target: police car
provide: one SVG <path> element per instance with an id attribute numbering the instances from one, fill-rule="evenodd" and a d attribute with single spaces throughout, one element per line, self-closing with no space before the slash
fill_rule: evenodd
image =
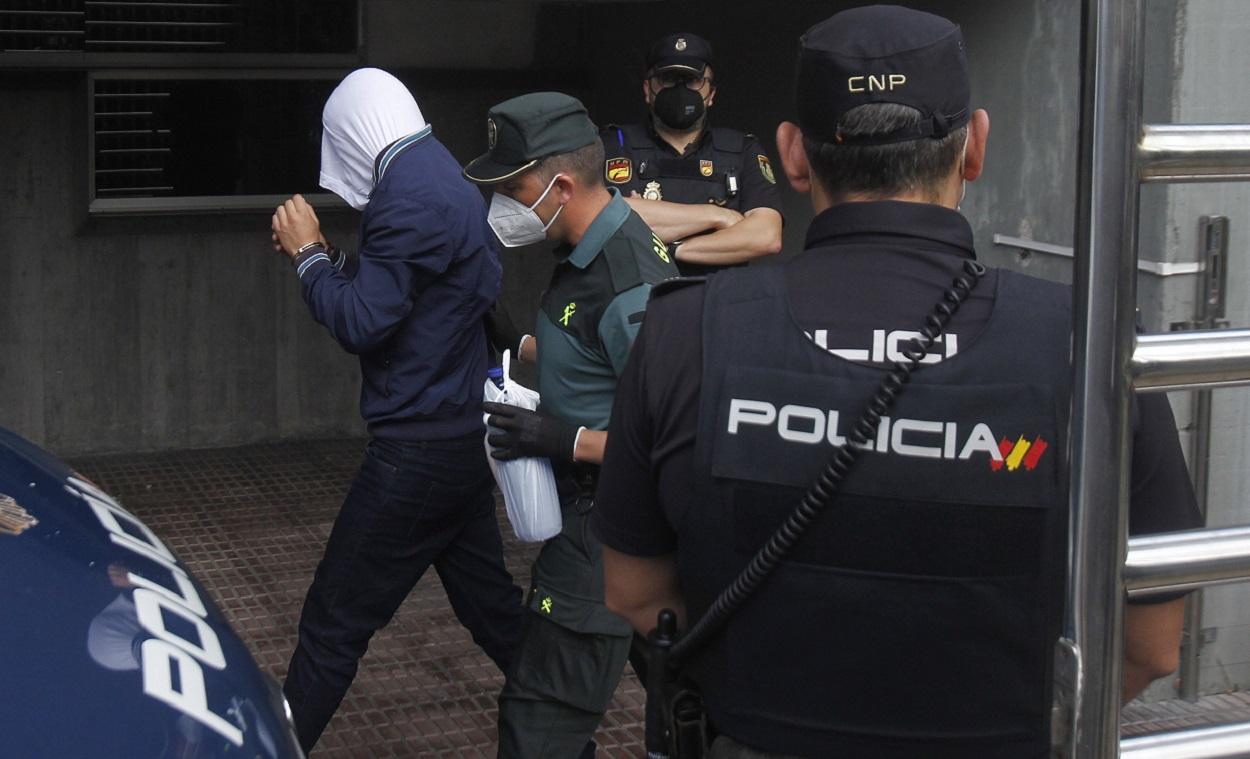
<path id="1" fill-rule="evenodd" d="M 242 758 L 284 759 L 302 756 L 280 688 L 263 674 L 206 593 L 155 533 L 112 498 L 42 449 L 0 427 L 0 747 L 0 754 L 13 757 Z"/>

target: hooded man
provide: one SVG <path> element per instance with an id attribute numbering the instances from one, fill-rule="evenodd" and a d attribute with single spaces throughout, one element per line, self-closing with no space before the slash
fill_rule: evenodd
<path id="1" fill-rule="evenodd" d="M 298 194 L 277 208 L 272 222 L 275 244 L 291 259 L 313 317 L 349 352 L 361 357 L 361 412 L 371 436 L 363 462 L 337 518 L 302 610 L 298 643 L 284 688 L 304 751 L 311 749 L 346 693 L 372 635 L 388 621 L 430 564 L 436 568 L 456 615 L 487 654 L 506 673 L 522 627 L 521 595 L 504 565 L 492 491 L 494 483 L 483 452 L 482 392 L 489 362 L 482 317 L 498 295 L 502 270 L 481 194 L 462 178 L 460 166 L 432 134 L 411 94 L 396 78 L 378 69 L 361 69 L 347 76 L 329 97 L 323 112 L 321 183 L 363 214 L 357 257 L 327 246 L 312 208 Z"/>

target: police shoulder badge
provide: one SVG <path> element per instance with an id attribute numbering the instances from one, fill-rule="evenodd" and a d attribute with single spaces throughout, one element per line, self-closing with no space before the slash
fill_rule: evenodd
<path id="1" fill-rule="evenodd" d="M 629 182 L 632 178 L 632 161 L 628 158 L 610 158 L 605 161 L 605 177 L 609 182 L 617 184 L 623 184 Z"/>
<path id="2" fill-rule="evenodd" d="M 699 166 L 700 174 L 704 177 L 710 177 L 713 173 L 714 168 L 712 160 L 699 159 Z"/>
<path id="3" fill-rule="evenodd" d="M 758 154 L 757 158 L 760 170 L 762 175 L 769 183 L 776 184 L 776 179 L 769 159 L 766 155 Z"/>
<path id="4" fill-rule="evenodd" d="M 488 149 L 493 150 L 496 145 L 497 139 L 497 128 L 496 124 L 492 118 L 487 118 L 487 129 Z"/>
<path id="5" fill-rule="evenodd" d="M 657 181 L 650 181 L 645 186 L 642 195 L 645 200 L 654 200 L 658 201 L 663 199 L 660 183 Z"/>

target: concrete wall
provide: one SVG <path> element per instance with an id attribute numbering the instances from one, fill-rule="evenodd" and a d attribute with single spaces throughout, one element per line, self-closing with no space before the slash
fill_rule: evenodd
<path id="1" fill-rule="evenodd" d="M 288 436 L 332 436 L 355 432 L 354 410 L 357 383 L 353 363 L 331 345 L 307 318 L 291 270 L 267 246 L 269 213 L 152 218 L 87 219 L 85 212 L 86 98 L 82 75 L 50 75 L 25 72 L 0 78 L 0 100 L 7 114 L 0 125 L 0 283 L 0 423 L 66 456 L 89 451 L 211 446 Z M 330 214 L 327 235 L 344 241 L 352 239 L 354 222 L 341 214 Z"/>
<path id="2" fill-rule="evenodd" d="M 290 269 L 268 249 L 268 212 L 162 217 L 87 218 L 85 180 L 87 160 L 85 74 L 0 70 L 0 146 L 0 290 L 0 423 L 65 456 L 96 452 L 215 446 L 283 438 L 310 438 L 361 433 L 356 407 L 359 383 L 355 364 L 309 319 Z M 639 82 L 645 40 L 677 26 L 697 27 L 716 40 L 726 55 L 723 121 L 759 132 L 766 141 L 785 110 L 767 58 L 774 49 L 792 58 L 795 39 L 804 26 L 830 12 L 827 5 L 812 3 L 787 23 L 761 31 L 746 12 L 711 13 L 717 4 L 615 3 L 594 5 L 480 0 L 422 3 L 365 0 L 367 63 L 387 66 L 411 87 L 440 139 L 463 162 L 485 149 L 484 112 L 494 103 L 529 90 L 560 89 L 583 97 L 599 121 L 640 117 Z M 504 299 L 517 314 L 533 314 L 552 261 L 540 246 L 502 254 L 507 270 Z M 329 235 L 337 244 L 353 245 L 357 215 L 347 210 L 322 214 Z M 787 198 L 796 209 L 787 237 L 797 244 L 806 223 L 797 197 Z"/>

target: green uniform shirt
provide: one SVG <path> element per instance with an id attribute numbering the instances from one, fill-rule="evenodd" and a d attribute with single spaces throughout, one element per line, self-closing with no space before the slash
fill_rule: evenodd
<path id="1" fill-rule="evenodd" d="M 679 275 L 665 245 L 612 187 L 612 200 L 594 220 L 576 247 L 556 249 L 559 259 L 543 297 L 536 324 L 538 387 L 541 397 L 541 410 L 571 423 L 597 430 L 607 430 L 616 384 L 639 328 L 652 285 Z"/>

